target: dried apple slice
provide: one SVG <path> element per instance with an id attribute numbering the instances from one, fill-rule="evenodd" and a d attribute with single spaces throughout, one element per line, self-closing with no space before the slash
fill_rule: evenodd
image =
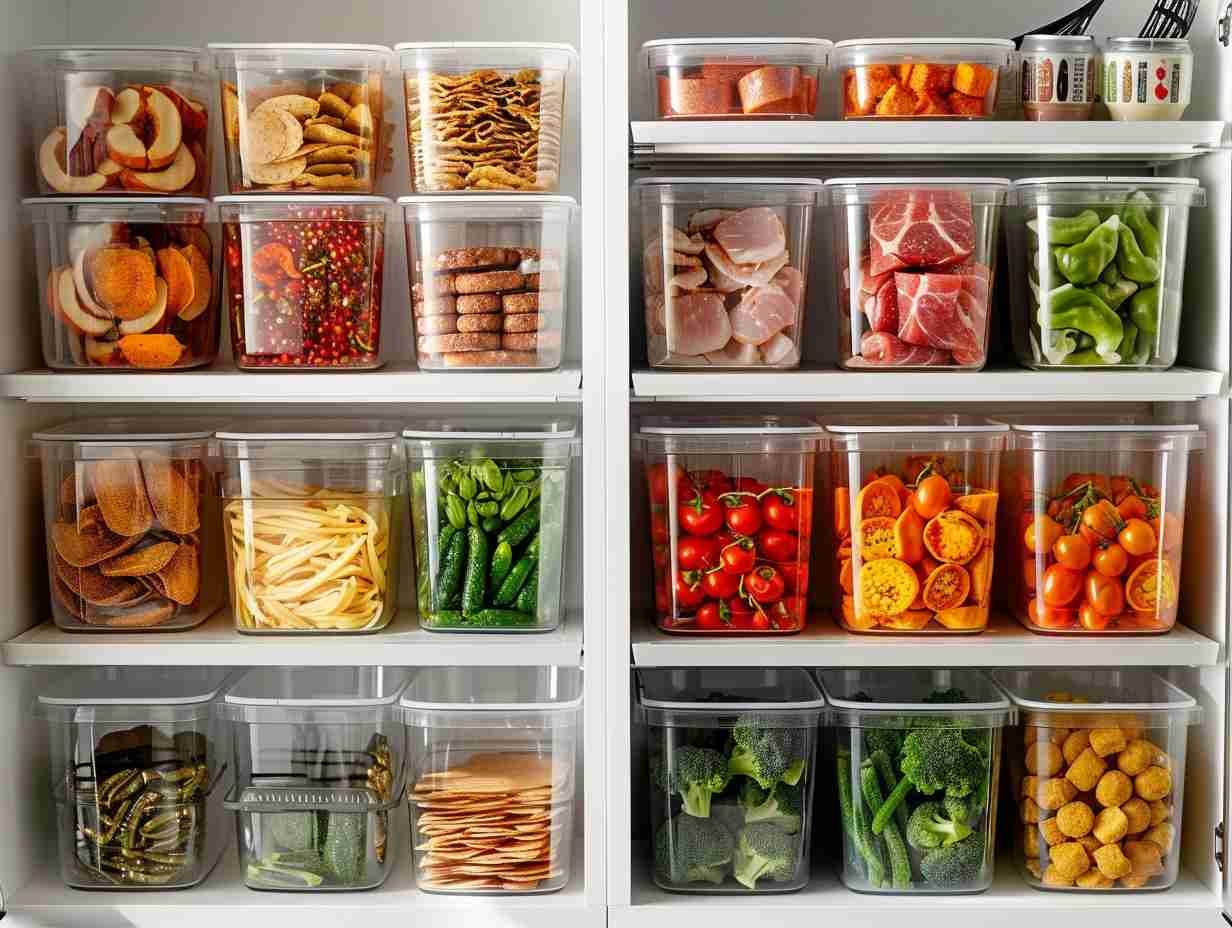
<path id="1" fill-rule="evenodd" d="M 108 129 L 105 137 L 108 157 L 124 167 L 141 170 L 147 168 L 149 164 L 146 146 L 137 135 L 132 126 L 127 124 L 115 124 Z"/>
<path id="2" fill-rule="evenodd" d="M 56 308 L 62 321 L 75 333 L 79 335 L 101 336 L 112 329 L 112 322 L 89 313 L 81 305 L 77 298 L 76 285 L 74 279 L 73 268 L 66 266 L 59 269 L 56 291 Z"/>
<path id="3" fill-rule="evenodd" d="M 147 92 L 159 91 L 175 104 L 180 116 L 183 134 L 189 134 L 203 131 L 207 125 L 207 117 L 204 105 L 176 91 L 169 87 L 161 85 L 157 87 L 146 87 Z"/>
<path id="4" fill-rule="evenodd" d="M 158 250 L 157 255 L 158 265 L 163 278 L 166 282 L 166 308 L 172 315 L 177 315 L 192 302 L 195 295 L 195 281 L 191 266 L 186 258 L 175 248 L 169 246 Z"/>
<path id="5" fill-rule="evenodd" d="M 83 250 L 76 253 L 73 264 L 73 278 L 79 303 L 83 309 L 96 317 L 110 321 L 113 317 L 112 313 L 101 306 L 94 300 L 87 285 L 85 273 L 85 261 L 87 252 Z"/>
<path id="6" fill-rule="evenodd" d="M 124 537 L 103 528 L 97 531 L 91 530 L 79 531 L 75 523 L 58 521 L 52 525 L 52 539 L 55 551 L 73 567 L 89 567 L 120 554 L 135 546 L 140 540 L 140 536 Z"/>
<path id="7" fill-rule="evenodd" d="M 170 165 L 161 171 L 145 172 L 126 169 L 120 174 L 121 182 L 125 189 L 137 191 L 147 191 L 155 193 L 170 193 L 179 191 L 191 184 L 197 173 L 197 162 L 188 148 L 181 143 Z"/>
<path id="8" fill-rule="evenodd" d="M 97 85 L 90 85 L 73 88 L 67 95 L 68 124 L 78 128 L 92 122 L 104 123 L 110 121 L 115 97 L 109 88 Z"/>
<path id="9" fill-rule="evenodd" d="M 104 577 L 139 577 L 157 573 L 165 568 L 175 555 L 180 546 L 175 542 L 159 542 L 124 553 L 101 563 L 99 569 Z"/>
<path id="10" fill-rule="evenodd" d="M 136 87 L 126 87 L 117 94 L 111 111 L 110 121 L 114 124 L 129 124 L 142 121 L 144 117 L 145 105 L 141 94 Z"/>
<path id="11" fill-rule="evenodd" d="M 183 126 L 179 109 L 174 101 L 159 89 L 146 86 L 146 104 L 151 125 L 149 137 L 148 164 L 151 169 L 161 169 L 171 164 L 174 160 L 183 140 Z"/>
<path id="12" fill-rule="evenodd" d="M 78 194 L 93 193 L 103 188 L 108 180 L 103 174 L 96 172 L 83 176 L 70 176 L 66 171 L 66 129 L 61 126 L 52 130 L 41 144 L 39 152 L 39 167 L 44 180 L 54 189 L 62 193 Z"/>
<path id="13" fill-rule="evenodd" d="M 162 280 L 158 278 L 155 282 L 156 299 L 153 307 L 144 315 L 136 319 L 123 321 L 119 324 L 118 328 L 121 336 L 136 335 L 146 332 L 158 324 L 163 318 L 168 306 L 168 285 Z"/>
<path id="14" fill-rule="evenodd" d="M 163 528 L 180 535 L 187 535 L 200 528 L 199 500 L 197 491 L 193 483 L 182 475 L 165 456 L 154 452 L 145 452 L 140 455 L 140 463 L 147 493 L 157 519 Z"/>
<path id="15" fill-rule="evenodd" d="M 101 366 L 110 366 L 116 359 L 117 343 L 110 341 L 101 341 L 89 336 L 84 336 L 84 360 L 91 364 Z"/>
<path id="16" fill-rule="evenodd" d="M 146 494 L 140 466 L 135 458 L 127 457 L 95 461 L 90 468 L 91 483 L 98 501 L 98 506 L 107 528 L 118 535 L 129 537 L 143 535 L 153 526 L 154 514 Z"/>
<path id="17" fill-rule="evenodd" d="M 232 143 L 240 141 L 241 106 L 236 90 L 229 85 L 223 87 L 222 100 L 225 137 Z"/>
<path id="18" fill-rule="evenodd" d="M 180 248 L 180 252 L 188 262 L 192 270 L 194 282 L 194 296 L 192 301 L 179 311 L 179 318 L 187 322 L 194 320 L 208 307 L 212 294 L 212 278 L 209 263 L 196 245 L 191 243 Z"/>

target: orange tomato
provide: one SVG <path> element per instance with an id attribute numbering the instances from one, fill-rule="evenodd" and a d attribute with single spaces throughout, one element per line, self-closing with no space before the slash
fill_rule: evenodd
<path id="1" fill-rule="evenodd" d="M 1059 538 L 1064 534 L 1062 527 L 1049 516 L 1041 514 L 1028 526 L 1024 535 L 1024 544 L 1028 551 L 1034 552 L 1048 552 Z"/>
<path id="2" fill-rule="evenodd" d="M 1114 500 L 1119 500 L 1128 492 L 1132 490 L 1133 482 L 1133 478 L 1126 475 L 1115 475 L 1110 478 L 1110 484 L 1111 494 Z"/>
<path id="3" fill-rule="evenodd" d="M 1147 509 L 1145 502 L 1139 497 L 1131 493 L 1123 498 L 1117 505 L 1117 509 L 1122 518 L 1127 520 L 1138 518 L 1142 518 L 1146 515 Z"/>
<path id="4" fill-rule="evenodd" d="M 1139 518 L 1131 518 L 1125 524 L 1118 536 L 1118 541 L 1129 555 L 1144 555 L 1154 550 L 1156 543 L 1156 534 L 1151 525 Z"/>
<path id="5" fill-rule="evenodd" d="M 1152 521 L 1151 525 L 1165 552 L 1171 551 L 1180 545 L 1183 537 L 1183 528 L 1180 519 L 1172 513 L 1165 513 Z"/>
<path id="6" fill-rule="evenodd" d="M 895 474 L 887 474 L 877 478 L 877 481 L 885 483 L 894 488 L 897 494 L 907 489 L 901 478 Z"/>
<path id="7" fill-rule="evenodd" d="M 1062 483 L 1060 489 L 1060 494 L 1065 495 L 1081 486 L 1090 482 L 1093 475 L 1086 473 L 1070 473 Z"/>
<path id="8" fill-rule="evenodd" d="M 1074 570 L 1084 570 L 1091 561 L 1091 547 L 1087 540 L 1080 535 L 1063 535 L 1055 541 L 1051 549 L 1054 557 L 1058 563 L 1067 568 Z"/>
<path id="9" fill-rule="evenodd" d="M 1034 559 L 1024 559 L 1023 564 L 1023 576 L 1026 589 L 1032 593 L 1036 592 L 1037 580 L 1037 576 L 1036 563 Z"/>
<path id="10" fill-rule="evenodd" d="M 1042 599 L 1046 605 L 1056 607 L 1067 606 L 1078 596 L 1082 587 L 1083 575 L 1080 571 L 1071 570 L 1059 564 L 1052 564 L 1044 573 L 1042 592 Z"/>
<path id="11" fill-rule="evenodd" d="M 950 485 L 945 478 L 937 474 L 932 474 L 917 484 L 912 500 L 913 509 L 924 519 L 931 519 L 943 512 L 950 504 L 952 497 Z"/>
<path id="12" fill-rule="evenodd" d="M 1108 577 L 1117 577 L 1123 574 L 1129 565 L 1129 555 L 1121 545 L 1115 543 L 1103 548 L 1097 549 L 1092 559 L 1092 563 L 1095 569 L 1101 574 Z"/>
<path id="13" fill-rule="evenodd" d="M 1078 622 L 1084 629 L 1092 631 L 1102 631 L 1106 629 L 1114 617 L 1102 614 L 1089 603 L 1084 603 L 1078 611 Z"/>
<path id="14" fill-rule="evenodd" d="M 1112 496 L 1112 487 L 1110 479 L 1107 475 L 1094 473 L 1089 475 L 1091 483 L 1098 492 L 1105 496 Z"/>
<path id="15" fill-rule="evenodd" d="M 1082 513 L 1080 532 L 1089 542 L 1096 545 L 1117 540 L 1117 534 L 1123 526 L 1123 521 L 1115 507 L 1109 500 L 1103 499 L 1086 508 Z"/>
<path id="16" fill-rule="evenodd" d="M 1090 571 L 1086 577 L 1085 592 L 1087 604 L 1093 607 L 1095 611 L 1105 616 L 1114 616 L 1123 611 L 1125 605 L 1122 585 L 1119 580 L 1104 575 L 1096 571 Z"/>
<path id="17" fill-rule="evenodd" d="M 1077 619 L 1077 611 L 1073 609 L 1066 609 L 1051 607 L 1044 603 L 1038 598 L 1033 598 L 1028 605 L 1028 617 L 1031 623 L 1037 627 L 1051 629 L 1064 629 L 1072 627 Z"/>

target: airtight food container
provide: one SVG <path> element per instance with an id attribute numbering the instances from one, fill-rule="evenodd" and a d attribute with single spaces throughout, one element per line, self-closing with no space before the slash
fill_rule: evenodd
<path id="1" fill-rule="evenodd" d="M 970 634 L 983 631 L 988 624 L 997 518 L 999 468 L 1009 429 L 1006 425 L 975 417 L 914 415 L 852 418 L 826 423 L 833 447 L 833 520 L 839 602 L 834 616 L 846 630 L 860 633 Z"/>
<path id="2" fill-rule="evenodd" d="M 224 742 L 224 729 L 214 710 L 231 678 L 226 668 L 204 667 L 149 668 L 93 667 L 70 670 L 49 681 L 39 694 L 33 712 L 47 722 L 50 747 L 50 787 L 55 804 L 60 874 L 66 885 L 77 889 L 134 891 L 188 888 L 205 880 L 225 848 L 223 799 L 234 778 Z"/>
<path id="3" fill-rule="evenodd" d="M 1046 634 L 1161 634 L 1174 626 L 1179 604 L 1187 477 L 1191 453 L 1205 447 L 1205 436 L 1196 425 L 1115 424 L 1085 421 L 1052 422 L 1046 418 L 1036 425 L 1026 421 L 1014 423 L 1002 490 L 1014 521 L 1005 528 L 1015 536 L 1014 561 L 1006 569 L 1015 615 L 1030 630 Z"/>
<path id="4" fill-rule="evenodd" d="M 816 458 L 830 447 L 821 427 L 810 419 L 765 417 L 647 419 L 634 436 L 645 467 L 654 578 L 655 615 L 658 628 L 671 633 L 770 635 L 800 632 L 808 622 L 807 610 Z"/>
<path id="5" fill-rule="evenodd" d="M 834 277 L 837 287 L 839 358 L 842 367 L 854 370 L 980 370 L 986 364 L 999 223 L 1010 181 L 998 178 L 885 177 L 836 179 L 825 182 L 833 219 Z"/>
<path id="6" fill-rule="evenodd" d="M 387 112 L 392 103 L 386 96 L 386 81 L 393 62 L 392 51 L 385 46 L 317 43 L 213 43 L 208 46 L 219 82 L 229 192 L 294 191 L 301 193 L 374 193 L 391 140 Z"/>
<path id="7" fill-rule="evenodd" d="M 656 40 L 643 44 L 642 49 L 650 81 L 650 92 L 656 119 L 813 119 L 816 113 L 819 81 L 825 75 L 833 43 L 825 39 L 803 38 L 680 38 Z"/>
<path id="8" fill-rule="evenodd" d="M 375 632 L 389 624 L 396 612 L 400 537 L 404 516 L 405 470 L 396 424 L 378 420 L 270 420 L 245 429 L 218 431 L 223 522 L 232 610 L 238 631 L 248 634 L 323 634 Z"/>
<path id="9" fill-rule="evenodd" d="M 707 178 L 657 177 L 637 181 L 632 189 L 641 213 L 641 275 L 648 361 L 653 368 L 797 368 L 800 362 L 813 217 L 822 187 L 813 179 L 713 177 Z"/>
<path id="10" fill-rule="evenodd" d="M 30 448 L 42 461 L 46 551 L 52 615 L 57 626 L 74 632 L 111 632 L 188 629 L 202 623 L 223 603 L 218 574 L 221 564 L 217 528 L 218 499 L 213 486 L 214 459 L 208 422 L 155 418 L 83 419 L 33 434 Z"/>
<path id="11" fill-rule="evenodd" d="M 35 152 L 38 193 L 72 195 L 205 196 L 209 194 L 212 93 L 204 55 L 198 48 L 117 44 L 72 46 L 62 45 L 39 46 L 22 52 L 17 63 L 31 150 Z"/>
<path id="12" fill-rule="evenodd" d="M 474 195 L 462 199 L 425 195 L 399 198 L 405 224 L 418 365 L 422 370 L 509 369 L 544 370 L 560 366 L 566 313 L 570 230 L 579 209 L 571 197 L 527 194 L 513 199 L 502 194 Z"/>
<path id="13" fill-rule="evenodd" d="M 553 193 L 560 189 L 561 153 L 565 135 L 566 91 L 576 79 L 577 52 L 565 44 L 501 42 L 453 42 L 449 43 L 403 43 L 396 46 L 405 88 L 407 144 L 413 190 L 419 194 L 455 191 Z"/>
<path id="14" fill-rule="evenodd" d="M 994 676 L 1016 705 L 1019 727 L 1007 740 L 1008 773 L 1017 813 L 1015 855 L 1024 880 L 1034 888 L 1059 892 L 1164 890 L 1176 883 L 1179 867 L 1186 759 L 1187 728 L 1201 721 L 1201 710 L 1194 699 L 1174 684 L 1150 671 L 1083 668 L 1079 670 L 997 671 Z"/>
<path id="15" fill-rule="evenodd" d="M 229 728 L 235 784 L 224 805 L 235 814 L 240 870 L 250 889 L 284 891 L 349 891 L 380 887 L 394 866 L 397 843 L 394 830 L 402 796 L 407 739 L 396 705 L 412 675 L 408 669 L 379 667 L 312 667 L 308 668 L 263 668 L 250 671 L 229 688 L 219 709 Z"/>
<path id="16" fill-rule="evenodd" d="M 220 323 L 216 224 L 207 199 L 176 198 L 100 197 L 86 198 L 42 198 L 23 200 L 23 212 L 33 227 L 44 362 L 51 368 L 66 370 L 170 370 L 211 364 L 218 354 Z"/>
<path id="17" fill-rule="evenodd" d="M 1033 368 L 1168 368 L 1175 362 L 1180 328 L 1190 207 L 1205 206 L 1205 192 L 1195 178 L 1090 176 L 1022 179 L 1010 186 L 1007 220 L 1015 354 L 1023 365 Z"/>
<path id="18" fill-rule="evenodd" d="M 826 703 L 808 672 L 797 669 L 680 668 L 638 670 L 638 720 L 646 726 L 651 840 L 649 865 L 655 885 L 670 892 L 743 895 L 785 893 L 804 888 L 810 875 L 814 783 L 818 780 L 817 741 Z"/>
<path id="19" fill-rule="evenodd" d="M 577 756 L 582 705 L 582 673 L 579 668 L 533 666 L 527 667 L 433 668 L 420 671 L 400 701 L 410 745 L 407 791 L 410 808 L 415 881 L 423 892 L 480 895 L 542 894 L 558 891 L 569 883 L 577 786 Z"/>
<path id="20" fill-rule="evenodd" d="M 1180 120 L 1191 101 L 1194 67 L 1194 60 L 1190 42 L 1184 38 L 1108 37 L 1102 51 L 1102 98 L 1112 118 L 1119 121 Z"/>
<path id="21" fill-rule="evenodd" d="M 468 632 L 548 631 L 557 628 L 563 620 L 562 587 L 567 532 L 570 470 L 581 444 L 575 420 L 508 416 L 420 422 L 402 432 L 409 464 L 418 607 L 421 626 L 430 630 Z"/>
<path id="22" fill-rule="evenodd" d="M 888 38 L 843 40 L 835 45 L 834 66 L 841 80 L 843 118 L 901 119 L 906 118 L 990 119 L 995 117 L 1003 83 L 1012 86 L 1012 67 L 1017 52 L 1011 40 L 982 38 Z"/>
<path id="23" fill-rule="evenodd" d="M 1057 35 L 1035 34 L 1023 37 L 1020 48 L 1020 75 L 1021 97 L 1025 118 L 1030 121 L 1082 121 L 1090 119 L 1098 93 L 1098 50 L 1093 37 L 1082 35 Z"/>
<path id="24" fill-rule="evenodd" d="M 832 714 L 836 743 L 834 779 L 843 838 L 839 875 L 846 888 L 857 892 L 902 895 L 945 895 L 983 892 L 992 885 L 1003 728 L 1010 726 L 1015 714 L 1008 699 L 983 672 L 937 669 L 907 670 L 820 670 L 816 672 Z M 946 758 L 943 771 L 929 770 L 926 764 L 936 751 Z"/>
<path id="25" fill-rule="evenodd" d="M 391 204 L 386 198 L 363 196 L 266 196 L 218 197 L 224 240 L 226 271 L 226 302 L 235 364 L 243 370 L 289 369 L 306 371 L 328 369 L 370 370 L 382 366 L 380 347 L 386 220 Z"/>

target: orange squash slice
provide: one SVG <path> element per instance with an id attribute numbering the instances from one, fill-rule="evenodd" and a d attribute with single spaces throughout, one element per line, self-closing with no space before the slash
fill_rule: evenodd
<path id="1" fill-rule="evenodd" d="M 913 569 L 903 562 L 889 558 L 864 563 L 859 573 L 857 593 L 860 610 L 874 613 L 880 616 L 895 616 L 908 610 L 919 592 L 919 581 Z"/>
<path id="2" fill-rule="evenodd" d="M 1125 586 L 1125 597 L 1130 608 L 1136 612 L 1156 614 L 1174 608 L 1177 603 L 1177 587 L 1175 574 L 1170 563 L 1165 559 L 1160 558 L 1144 562 L 1134 570 Z"/>
<path id="3" fill-rule="evenodd" d="M 995 521 L 998 499 L 998 494 L 990 491 L 980 491 L 957 497 L 953 502 L 954 507 L 986 524 Z"/>
<path id="4" fill-rule="evenodd" d="M 880 478 L 859 491 L 856 502 L 856 509 L 861 519 L 883 517 L 896 518 L 901 512 L 902 504 L 898 489 L 886 478 Z"/>
<path id="5" fill-rule="evenodd" d="M 947 629 L 955 631 L 966 631 L 982 629 L 987 625 L 988 610 L 980 606 L 962 606 L 937 612 L 934 618 Z"/>
<path id="6" fill-rule="evenodd" d="M 926 607 L 935 612 L 953 609 L 963 604 L 969 596 L 971 587 L 971 579 L 966 569 L 956 564 L 944 564 L 929 576 L 923 588 L 923 599 Z"/>
<path id="7" fill-rule="evenodd" d="M 925 526 L 924 521 L 912 507 L 906 507 L 898 517 L 895 523 L 895 556 L 909 564 L 919 563 L 924 557 L 923 533 Z"/>
<path id="8" fill-rule="evenodd" d="M 894 557 L 896 553 L 895 519 L 890 517 L 875 517 L 862 519 L 857 528 L 860 534 L 860 556 L 864 562 Z"/>
<path id="9" fill-rule="evenodd" d="M 939 561 L 950 563 L 965 564 L 972 560 L 982 547 L 984 540 L 984 531 L 975 519 L 966 513 L 956 510 L 946 510 L 926 523 L 924 534 L 924 544 L 931 555 Z"/>

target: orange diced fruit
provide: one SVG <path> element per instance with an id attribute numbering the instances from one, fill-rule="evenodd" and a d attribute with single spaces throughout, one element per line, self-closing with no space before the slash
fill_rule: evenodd
<path id="1" fill-rule="evenodd" d="M 876 109 L 877 115 L 886 117 L 901 116 L 910 116 L 915 114 L 917 102 L 915 94 L 910 90 L 900 85 L 895 85 L 888 90 L 878 103 Z"/>
<path id="2" fill-rule="evenodd" d="M 910 63 L 905 63 L 895 66 L 895 70 L 899 83 L 908 83 L 914 65 Z"/>
<path id="3" fill-rule="evenodd" d="M 964 116 L 986 116 L 984 98 L 971 96 L 958 92 L 953 92 L 946 98 L 951 112 L 955 115 Z"/>
<path id="4" fill-rule="evenodd" d="M 982 98 L 986 96 L 992 85 L 995 75 L 993 70 L 981 64 L 969 63 L 961 63 L 956 66 L 953 76 L 953 86 L 955 90 L 968 96 Z"/>
<path id="5" fill-rule="evenodd" d="M 919 96 L 926 94 L 935 94 L 940 95 L 948 93 L 953 89 L 954 67 L 940 64 L 917 64 L 912 67 L 908 84 L 911 90 Z"/>
<path id="6" fill-rule="evenodd" d="M 873 113 L 880 98 L 891 88 L 896 85 L 889 66 L 885 65 L 869 65 L 855 68 L 848 72 L 850 76 L 847 95 L 848 103 L 848 113 L 866 116 Z"/>
<path id="7" fill-rule="evenodd" d="M 921 116 L 946 116 L 951 114 L 945 99 L 930 93 L 926 93 L 919 96 L 915 114 Z"/>

